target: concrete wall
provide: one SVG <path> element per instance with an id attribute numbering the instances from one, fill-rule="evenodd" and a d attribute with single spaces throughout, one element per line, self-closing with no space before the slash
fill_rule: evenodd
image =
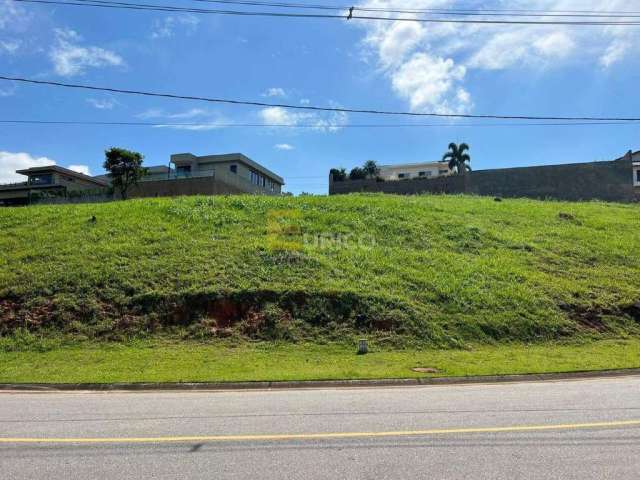
<path id="1" fill-rule="evenodd" d="M 444 176 L 431 179 L 425 178 L 418 178 L 405 180 L 385 181 L 380 182 L 376 180 L 346 180 L 339 182 L 332 182 L 330 178 L 329 189 L 329 195 L 357 192 L 379 192 L 397 194 L 411 194 L 428 193 L 449 194 L 464 193 L 466 180 L 463 176 Z"/>
<path id="2" fill-rule="evenodd" d="M 616 161 L 520 168 L 481 171 L 473 172 L 469 184 L 469 193 L 510 197 L 552 198 L 577 201 L 595 199 L 610 201 L 634 201 L 634 188 L 632 182 L 631 160 L 625 158 Z"/>
<path id="3" fill-rule="evenodd" d="M 65 187 L 67 191 L 92 190 L 99 190 L 106 187 L 100 185 L 87 179 L 82 178 L 63 174 L 57 172 L 53 174 L 53 178 L 54 184 Z"/>
<path id="4" fill-rule="evenodd" d="M 279 192 L 268 192 L 264 189 L 247 181 L 242 177 L 237 176 L 236 174 L 223 172 L 221 169 L 217 169 L 215 176 L 183 178 L 178 179 L 140 182 L 137 186 L 130 187 L 129 198 L 146 197 L 177 196 L 186 195 L 217 195 L 240 194 L 276 194 Z"/>
<path id="5" fill-rule="evenodd" d="M 243 193 L 238 189 L 219 181 L 214 181 L 213 177 L 197 177 L 191 178 L 140 182 L 137 186 L 130 187 L 129 198 L 156 197 L 190 195 L 218 195 Z"/>
<path id="6" fill-rule="evenodd" d="M 564 200 L 589 200 L 596 199 L 608 201 L 629 202 L 640 200 L 640 188 L 633 185 L 632 155 L 628 154 L 621 158 L 613 161 L 487 170 L 475 171 L 463 176 L 457 175 L 432 179 L 416 179 L 381 182 L 373 180 L 362 180 L 337 182 L 329 181 L 329 194 L 340 194 L 354 192 L 378 192 L 404 194 L 429 193 L 465 193 L 491 196 L 536 198 L 540 199 L 549 198 Z"/>

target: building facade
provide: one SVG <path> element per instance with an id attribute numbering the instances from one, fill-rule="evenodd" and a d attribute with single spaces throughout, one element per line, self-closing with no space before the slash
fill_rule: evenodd
<path id="1" fill-rule="evenodd" d="M 151 197 L 195 195 L 263 194 L 268 195 L 280 195 L 284 182 L 283 178 L 242 154 L 236 153 L 215 155 L 197 156 L 190 153 L 171 154 L 170 161 L 170 166 L 147 167 L 154 174 L 145 176 L 138 184 L 132 187 L 129 194 L 130 198 L 141 197 Z"/>
<path id="2" fill-rule="evenodd" d="M 132 186 L 128 192 L 129 198 L 192 195 L 262 194 L 267 195 L 280 195 L 285 179 L 240 153 L 200 156 L 189 153 L 171 155 L 170 166 L 154 166 L 146 167 L 146 174 L 137 184 Z M 4 185 L 0 185 L 0 205 L 25 205 L 39 201 L 51 203 L 83 202 L 82 193 L 86 194 L 83 201 L 107 201 L 112 199 L 110 173 L 92 177 L 54 165 L 16 171 L 27 176 L 26 182 Z"/>
<path id="3" fill-rule="evenodd" d="M 401 180 L 416 178 L 433 178 L 450 175 L 452 173 L 448 166 L 448 162 L 430 162 L 412 163 L 389 165 L 383 165 L 379 166 L 379 177 L 386 181 Z"/>
<path id="4" fill-rule="evenodd" d="M 203 177 L 212 177 L 221 181 L 232 184 L 238 188 L 243 189 L 248 193 L 279 194 L 284 183 L 283 178 L 242 154 L 236 153 L 200 156 L 196 156 L 190 153 L 184 153 L 171 155 L 171 162 L 175 168 L 175 177 L 179 179 Z"/>
<path id="5" fill-rule="evenodd" d="M 43 198 L 64 198 L 75 194 L 104 191 L 108 186 L 108 182 L 102 179 L 89 176 L 55 165 L 19 170 L 15 172 L 27 177 L 26 181 L 10 184 L 0 185 L 0 205 L 8 206 L 15 205 L 26 205 Z"/>

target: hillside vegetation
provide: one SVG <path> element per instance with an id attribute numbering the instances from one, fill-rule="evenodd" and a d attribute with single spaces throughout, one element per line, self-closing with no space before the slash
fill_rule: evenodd
<path id="1" fill-rule="evenodd" d="M 365 333 L 383 344 L 461 347 L 468 343 L 535 342 L 564 339 L 638 336 L 640 327 L 640 207 L 633 205 L 506 200 L 465 196 L 429 196 L 349 195 L 332 197 L 194 197 L 133 200 L 113 203 L 0 209 L 0 335 L 67 334 L 80 338 L 111 339 L 164 335 L 201 339 L 224 337 L 295 341 L 342 341 Z"/>

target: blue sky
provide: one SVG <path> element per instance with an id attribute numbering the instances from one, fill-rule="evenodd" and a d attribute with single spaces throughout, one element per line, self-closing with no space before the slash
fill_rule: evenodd
<path id="1" fill-rule="evenodd" d="M 0 75 L 14 76 L 191 95 L 282 103 L 447 113 L 616 116 L 639 116 L 640 65 L 638 61 L 640 27 L 615 27 L 422 25 L 415 22 L 378 22 L 230 17 L 40 5 L 0 0 Z M 357 114 L 315 113 L 159 99 L 27 85 L 3 81 L 0 85 L 0 119 L 201 123 L 196 127 L 0 125 L 0 182 L 16 180 L 13 169 L 52 162 L 100 174 L 105 148 L 119 146 L 143 152 L 146 165 L 167 164 L 170 153 L 189 152 L 199 155 L 240 151 L 285 177 L 288 191 L 326 193 L 328 169 L 341 166 L 349 169 L 371 158 L 382 164 L 439 160 L 450 141 L 470 143 L 473 169 L 609 159 L 640 148 L 639 125 L 563 126 L 463 126 L 459 123 L 489 123 L 405 118 L 383 118 Z M 457 8 L 475 6 L 506 8 L 629 10 L 628 1 L 587 2 L 555 0 L 504 2 L 458 2 L 450 0 L 370 0 L 367 5 Z M 441 126 L 414 128 L 342 128 L 340 124 L 427 123 Z M 239 123 L 312 125 L 305 129 L 219 127 Z M 201 8 L 217 8 L 215 4 L 199 4 Z"/>

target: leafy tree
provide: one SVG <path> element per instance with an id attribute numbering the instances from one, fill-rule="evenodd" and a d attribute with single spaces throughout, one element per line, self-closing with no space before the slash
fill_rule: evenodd
<path id="1" fill-rule="evenodd" d="M 458 145 L 452 142 L 448 145 L 449 150 L 443 155 L 442 160 L 443 161 L 449 160 L 448 165 L 450 170 L 454 170 L 459 174 L 465 175 L 467 171 L 471 171 L 470 163 L 471 159 L 470 155 L 464 152 L 469 151 L 469 147 L 465 142 Z"/>
<path id="2" fill-rule="evenodd" d="M 330 174 L 334 182 L 335 181 L 343 181 L 346 179 L 347 175 L 346 170 L 343 168 L 337 169 L 333 168 L 330 170 Z"/>
<path id="3" fill-rule="evenodd" d="M 353 180 L 364 179 L 367 177 L 367 173 L 361 168 L 359 167 L 355 167 L 350 171 L 349 176 L 350 180 Z"/>
<path id="4" fill-rule="evenodd" d="M 140 178 L 146 174 L 146 169 L 142 167 L 143 155 L 137 152 L 127 150 L 121 148 L 113 147 L 105 151 L 105 160 L 103 167 L 110 173 L 112 180 L 112 185 L 120 194 L 123 200 L 127 200 L 127 193 L 130 187 L 137 184 Z"/>
<path id="5" fill-rule="evenodd" d="M 368 178 L 376 178 L 379 173 L 379 169 L 376 162 L 373 160 L 369 160 L 364 163 L 364 164 L 362 168 Z"/>

